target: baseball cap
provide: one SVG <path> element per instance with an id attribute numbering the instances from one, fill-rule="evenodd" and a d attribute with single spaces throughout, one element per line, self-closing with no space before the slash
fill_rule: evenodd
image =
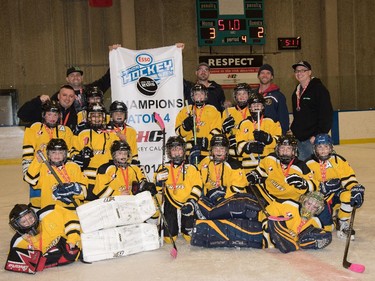
<path id="1" fill-rule="evenodd" d="M 206 67 L 210 70 L 210 68 L 209 64 L 205 62 L 202 62 L 198 64 L 197 69 L 198 70 L 201 66 L 205 66 Z"/>
<path id="2" fill-rule="evenodd" d="M 301 66 L 307 68 L 309 70 L 311 70 L 311 65 L 306 61 L 301 61 L 297 63 L 292 65 L 292 68 L 295 69 L 296 69 L 297 66 Z"/>
<path id="3" fill-rule="evenodd" d="M 262 70 L 267 70 L 271 72 L 272 76 L 274 76 L 274 71 L 272 66 L 268 64 L 265 64 L 261 66 L 258 71 L 258 77 L 260 73 Z"/>
<path id="4" fill-rule="evenodd" d="M 83 75 L 83 71 L 78 67 L 77 66 L 73 66 L 69 68 L 68 68 L 66 73 L 66 77 L 67 76 L 72 73 L 74 72 L 78 72 L 82 75 Z"/>

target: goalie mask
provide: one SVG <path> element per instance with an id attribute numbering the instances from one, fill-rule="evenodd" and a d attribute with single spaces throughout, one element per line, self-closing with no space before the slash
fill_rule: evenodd
<path id="1" fill-rule="evenodd" d="M 201 84 L 197 84 L 193 86 L 191 90 L 191 98 L 196 107 L 200 108 L 204 106 L 206 103 L 208 99 L 208 91 L 206 87 L 203 85 Z"/>
<path id="2" fill-rule="evenodd" d="M 210 142 L 210 156 L 211 160 L 213 160 L 215 164 L 222 163 L 227 160 L 228 156 L 229 146 L 229 142 L 225 135 L 221 134 L 219 134 L 213 136 Z"/>
<path id="3" fill-rule="evenodd" d="M 173 164 L 177 165 L 181 165 L 182 163 L 185 159 L 186 148 L 186 144 L 184 140 L 179 136 L 173 136 L 168 138 L 166 145 L 166 150 L 168 158 L 172 161 Z"/>
<path id="4" fill-rule="evenodd" d="M 333 152 L 333 143 L 331 137 L 327 134 L 318 134 L 315 138 L 313 146 L 315 155 L 320 161 L 324 161 L 328 160 L 331 156 Z"/>
<path id="5" fill-rule="evenodd" d="M 258 111 L 260 117 L 264 115 L 265 104 L 265 100 L 263 96 L 262 95 L 258 93 L 255 93 L 251 95 L 248 101 L 248 105 L 252 119 L 254 120 L 258 120 Z"/>
<path id="6" fill-rule="evenodd" d="M 114 164 L 118 167 L 122 167 L 125 168 L 130 164 L 132 156 L 131 151 L 131 149 L 128 143 L 126 142 L 115 140 L 112 145 L 110 150 Z"/>
<path id="7" fill-rule="evenodd" d="M 67 157 L 68 148 L 66 142 L 62 139 L 51 139 L 47 145 L 46 149 L 47 151 L 47 157 L 51 165 L 54 166 L 58 167 L 66 163 Z"/>
<path id="8" fill-rule="evenodd" d="M 88 108 L 88 119 L 89 127 L 92 129 L 101 129 L 105 128 L 106 122 L 106 111 L 104 105 L 100 103 L 93 103 L 95 104 L 90 104 Z"/>
<path id="9" fill-rule="evenodd" d="M 239 108 L 243 109 L 248 106 L 248 101 L 250 96 L 250 92 L 251 90 L 248 84 L 246 83 L 240 83 L 234 88 L 233 97 L 233 98 L 236 104 Z"/>
<path id="10" fill-rule="evenodd" d="M 87 91 L 86 95 L 88 104 L 101 103 L 103 103 L 104 97 L 102 90 L 95 86 L 94 86 Z"/>
<path id="11" fill-rule="evenodd" d="M 34 236 L 38 234 L 39 219 L 38 218 L 36 214 L 32 208 L 24 204 L 16 204 L 13 208 L 9 214 L 9 224 L 15 231 L 21 235 L 28 234 Z"/>
<path id="12" fill-rule="evenodd" d="M 297 142 L 294 136 L 290 135 L 285 135 L 287 136 L 280 136 L 278 140 L 277 139 L 277 144 L 275 148 L 275 152 L 277 156 L 281 163 L 287 165 L 296 157 L 297 157 Z"/>
<path id="13" fill-rule="evenodd" d="M 117 126 L 123 126 L 127 119 L 128 110 L 127 107 L 124 102 L 118 101 L 114 101 L 110 106 L 110 113 L 112 122 Z"/>
<path id="14" fill-rule="evenodd" d="M 300 196 L 299 202 L 301 203 L 300 213 L 302 220 L 308 220 L 314 216 L 314 215 L 318 215 L 323 211 L 324 207 L 324 195 L 317 191 L 313 191 L 315 192 L 309 192 Z"/>
<path id="15" fill-rule="evenodd" d="M 42 117 L 46 126 L 50 128 L 55 128 L 58 124 L 61 117 L 61 108 L 60 104 L 56 101 L 48 101 L 42 105 Z"/>

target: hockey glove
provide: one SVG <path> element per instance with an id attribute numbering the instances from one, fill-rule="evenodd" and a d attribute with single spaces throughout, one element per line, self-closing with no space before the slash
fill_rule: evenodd
<path id="1" fill-rule="evenodd" d="M 254 139 L 257 141 L 264 143 L 266 145 L 271 144 L 273 140 L 272 136 L 264 131 L 260 130 L 255 130 L 253 131 Z"/>
<path id="2" fill-rule="evenodd" d="M 209 198 L 210 202 L 214 204 L 215 205 L 219 203 L 224 200 L 225 194 L 225 188 L 221 187 L 217 187 L 219 188 L 215 188 L 208 191 L 206 196 Z"/>
<path id="3" fill-rule="evenodd" d="M 156 193 L 157 195 L 156 185 L 154 183 L 146 181 L 142 181 L 140 184 L 140 191 L 138 192 L 148 191 L 150 192 L 153 197 Z"/>
<path id="4" fill-rule="evenodd" d="M 330 195 L 335 193 L 340 190 L 341 186 L 341 180 L 337 178 L 336 178 L 323 182 L 320 183 L 320 192 L 326 197 L 328 197 Z"/>
<path id="5" fill-rule="evenodd" d="M 224 120 L 222 127 L 223 128 L 223 132 L 228 134 L 229 133 L 230 133 L 232 129 L 233 129 L 235 125 L 235 121 L 233 117 L 231 116 L 230 116 Z"/>
<path id="6" fill-rule="evenodd" d="M 201 153 L 200 149 L 196 146 L 195 146 L 191 149 L 189 157 L 189 163 L 193 165 L 195 165 L 199 163 L 200 161 L 200 157 Z"/>
<path id="7" fill-rule="evenodd" d="M 208 138 L 204 137 L 200 138 L 200 137 L 196 139 L 197 143 L 197 146 L 199 146 L 201 150 L 207 151 L 208 149 L 208 145 L 209 143 Z"/>
<path id="8" fill-rule="evenodd" d="M 194 200 L 190 199 L 181 207 L 180 211 L 181 209 L 181 214 L 185 216 L 190 216 L 194 214 L 194 204 L 190 201 L 192 201 Z"/>
<path id="9" fill-rule="evenodd" d="M 263 144 L 259 142 L 248 142 L 243 148 L 243 152 L 249 154 L 253 153 L 262 154 L 264 150 L 264 144 Z"/>
<path id="10" fill-rule="evenodd" d="M 59 184 L 55 187 L 53 191 L 53 195 L 55 199 L 60 201 L 66 204 L 68 204 L 72 203 L 72 199 L 74 195 L 77 195 L 81 194 L 82 190 L 80 184 L 76 183 L 62 183 L 64 184 Z"/>
<path id="11" fill-rule="evenodd" d="M 84 158 L 81 154 L 77 154 L 72 157 L 72 161 L 80 166 L 81 170 L 82 171 L 86 170 L 89 165 L 91 159 L 89 158 Z"/>
<path id="12" fill-rule="evenodd" d="M 189 116 L 183 121 L 182 126 L 185 131 L 191 131 L 193 129 L 194 125 L 193 116 Z"/>
<path id="13" fill-rule="evenodd" d="M 304 179 L 296 174 L 292 174 L 292 175 L 287 176 L 285 180 L 290 185 L 292 185 L 298 189 L 307 189 L 308 187 L 308 182 Z"/>
<path id="14" fill-rule="evenodd" d="M 132 159 L 131 162 L 131 164 L 135 165 L 140 166 L 140 161 L 138 160 Z"/>
<path id="15" fill-rule="evenodd" d="M 81 154 L 83 158 L 92 158 L 94 156 L 93 151 L 90 147 L 85 146 L 80 152 L 80 154 Z"/>
<path id="16" fill-rule="evenodd" d="M 251 171 L 249 174 L 248 172 L 246 176 L 249 183 L 250 184 L 252 185 L 259 184 L 261 180 L 259 176 L 255 171 Z"/>
<path id="17" fill-rule="evenodd" d="M 158 182 L 165 181 L 168 179 L 169 173 L 168 169 L 165 167 L 161 169 L 157 172 L 156 179 Z"/>
<path id="18" fill-rule="evenodd" d="M 299 244 L 302 249 L 320 249 L 324 248 L 330 244 L 332 240 L 332 234 L 331 232 L 327 232 L 322 229 L 317 228 L 312 225 L 310 225 L 298 235 L 299 239 Z"/>
<path id="19" fill-rule="evenodd" d="M 360 208 L 362 205 L 364 201 L 364 197 L 365 187 L 360 184 L 358 184 L 351 189 L 351 194 L 350 205 L 354 207 Z"/>

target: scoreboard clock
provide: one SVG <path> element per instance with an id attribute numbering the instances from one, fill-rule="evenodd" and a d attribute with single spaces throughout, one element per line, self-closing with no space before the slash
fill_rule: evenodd
<path id="1" fill-rule="evenodd" d="M 278 38 L 278 49 L 281 50 L 297 50 L 301 49 L 301 37 L 287 37 L 285 38 Z"/>
<path id="2" fill-rule="evenodd" d="M 265 44 L 264 14 L 263 15 L 264 5 L 264 1 L 260 0 L 256 1 L 252 0 L 196 0 L 197 12 L 197 20 L 198 42 L 199 46 L 221 46 L 244 45 L 261 45 Z"/>

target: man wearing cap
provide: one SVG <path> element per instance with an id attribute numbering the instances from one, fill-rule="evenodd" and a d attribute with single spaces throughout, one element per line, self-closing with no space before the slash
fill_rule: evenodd
<path id="1" fill-rule="evenodd" d="M 210 71 L 210 67 L 207 63 L 203 62 L 198 65 L 196 72 L 195 72 L 197 79 L 196 83 L 190 82 L 184 79 L 184 94 L 185 100 L 187 100 L 189 104 L 193 104 L 191 97 L 191 88 L 196 84 L 202 84 L 207 88 L 208 92 L 208 97 L 207 104 L 215 106 L 218 111 L 221 112 L 224 110 L 224 105 L 225 97 L 224 92 L 221 86 L 214 81 L 209 80 Z"/>
<path id="2" fill-rule="evenodd" d="M 291 66 L 293 67 L 296 79 L 299 83 L 294 91 L 292 95 L 293 119 L 291 126 L 291 130 L 298 141 L 298 148 L 299 154 L 298 158 L 304 161 L 313 153 L 313 149 L 312 145 L 317 134 L 327 133 L 332 129 L 333 115 L 333 110 L 329 92 L 319 78 L 312 77 L 312 69 L 310 64 L 306 61 L 301 61 Z"/>
<path id="3" fill-rule="evenodd" d="M 289 129 L 289 115 L 285 97 L 278 86 L 272 82 L 274 75 L 274 71 L 272 66 L 268 64 L 264 64 L 259 68 L 258 73 L 258 77 L 260 84 L 258 91 L 261 95 L 262 94 L 265 100 L 265 111 L 264 115 L 272 119 L 275 121 L 279 121 L 282 129 L 282 134 L 285 135 Z"/>

